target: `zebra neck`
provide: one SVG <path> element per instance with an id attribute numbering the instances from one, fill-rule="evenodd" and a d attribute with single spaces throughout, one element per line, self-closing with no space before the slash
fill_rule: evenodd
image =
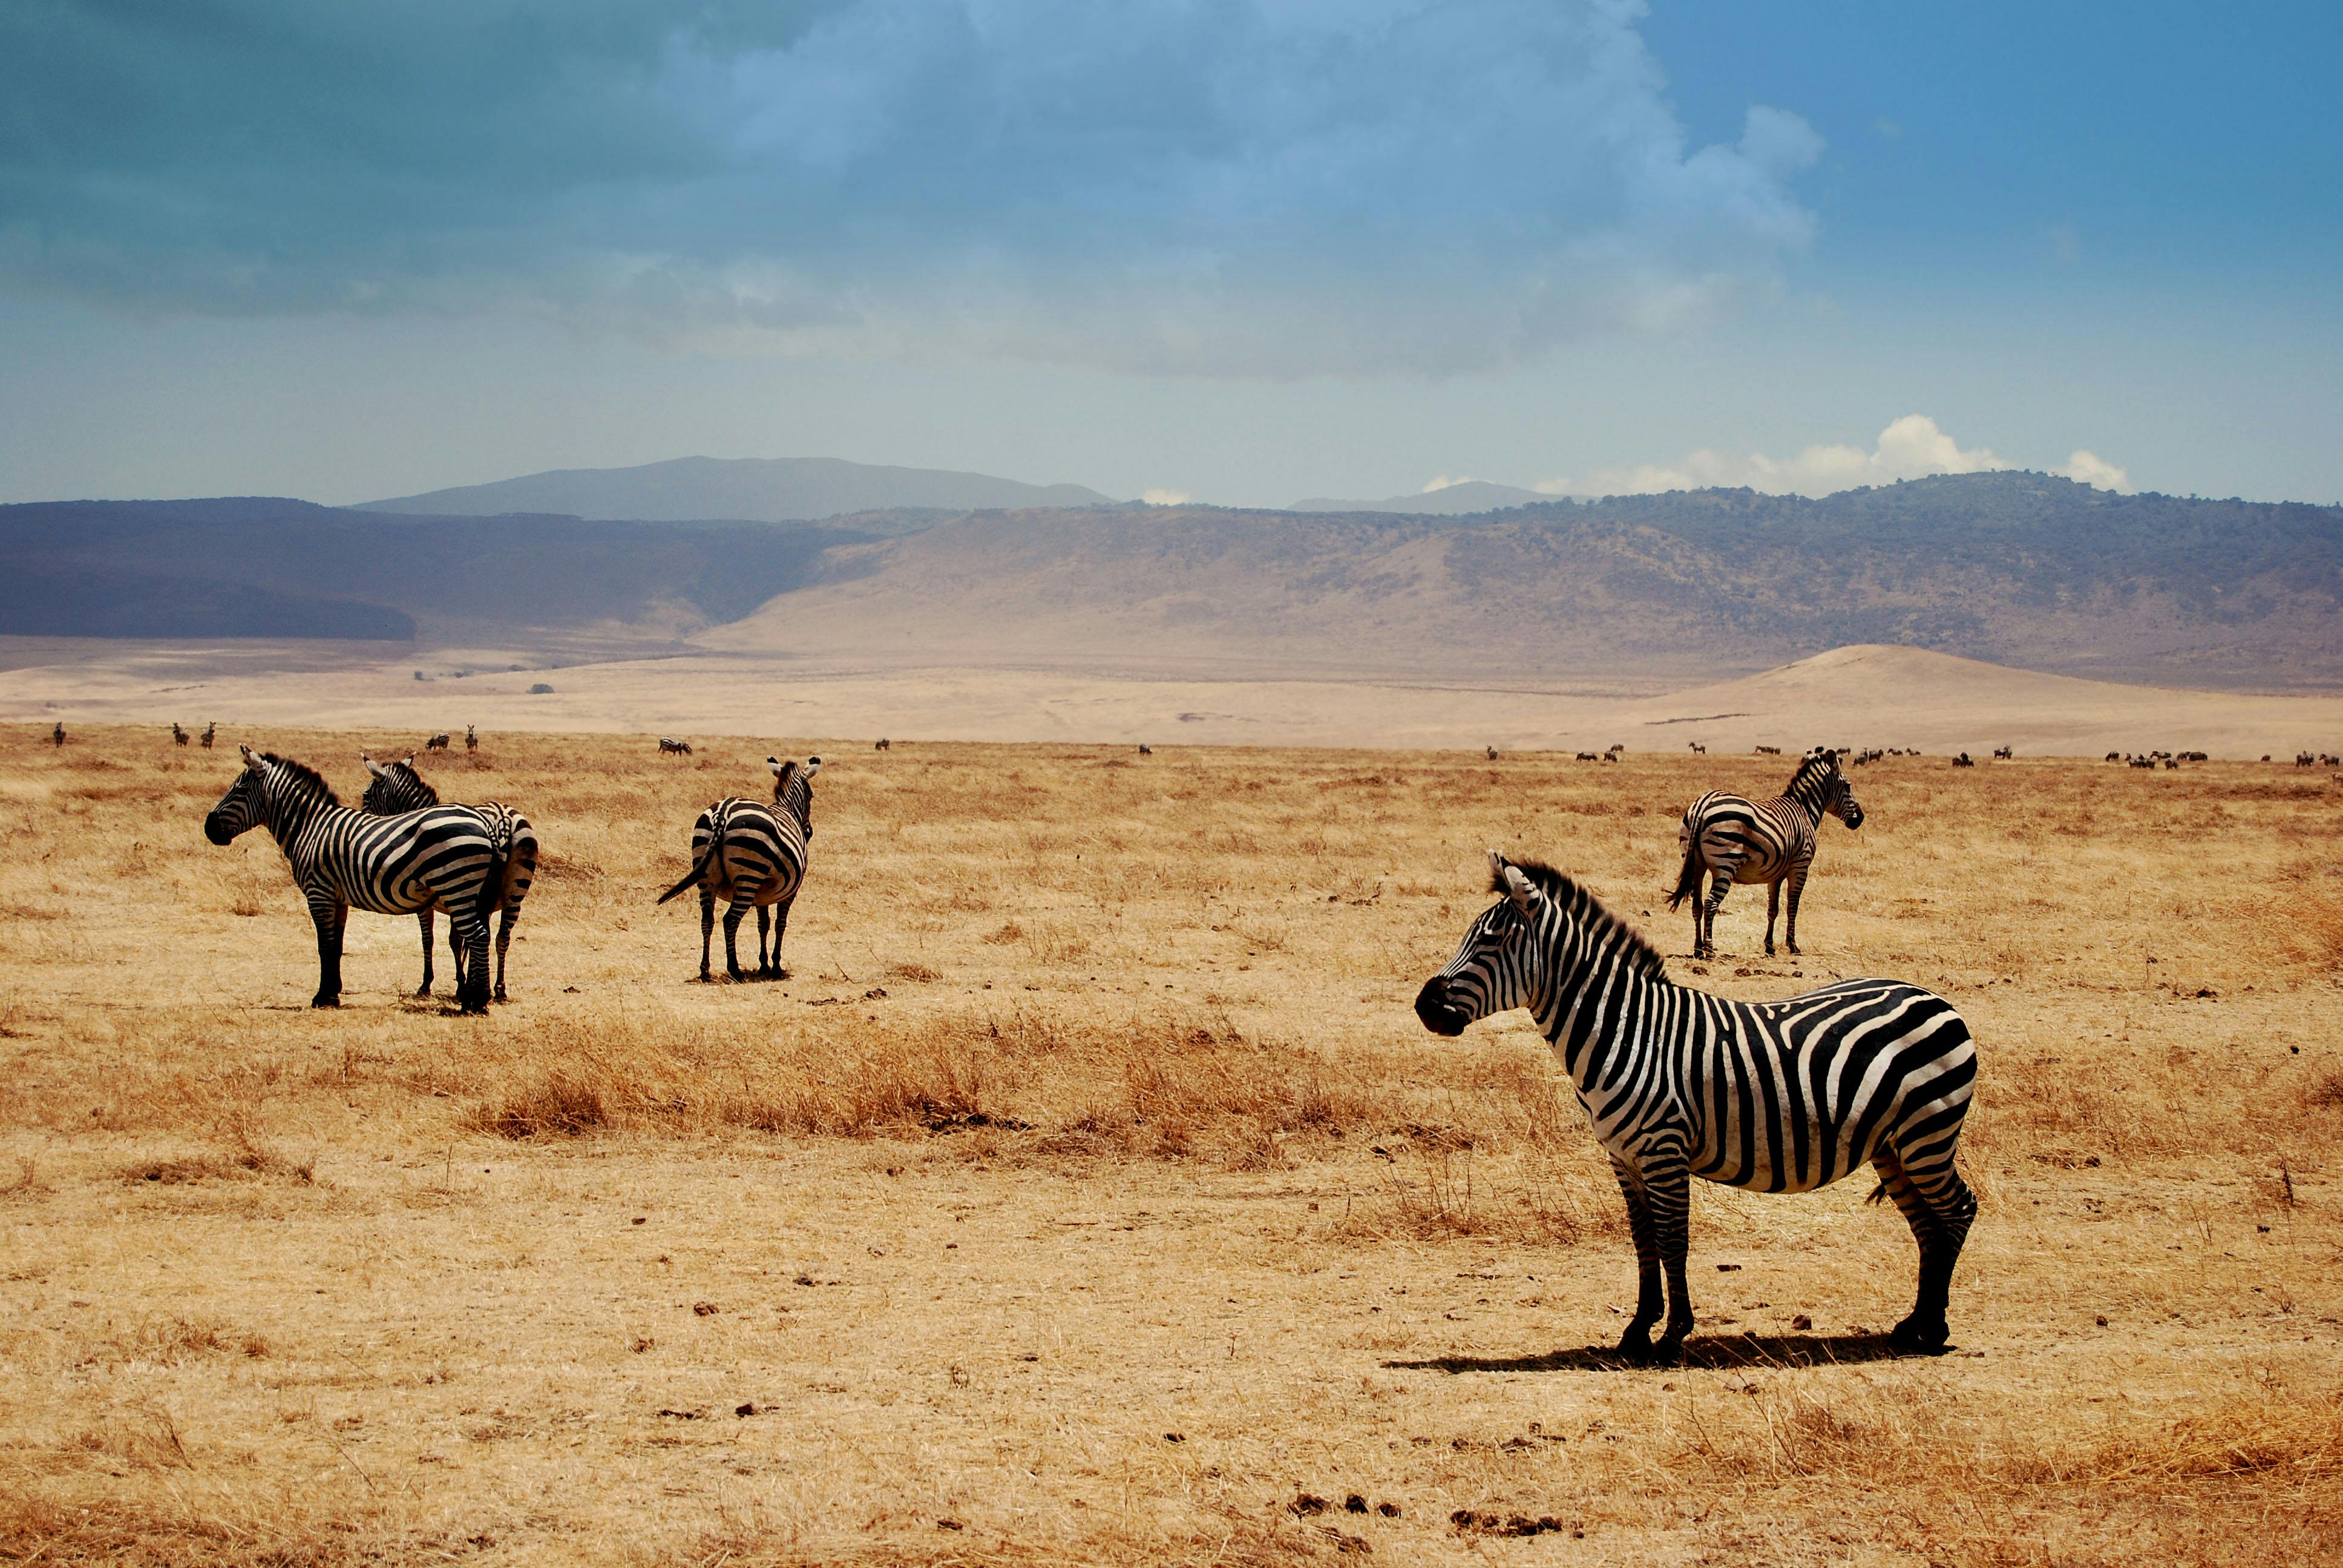
<path id="1" fill-rule="evenodd" d="M 1602 1081 L 1615 1076 L 1624 1055 L 1647 1047 L 1646 1031 L 1637 1027 L 1653 1013 L 1655 993 L 1674 987 L 1665 978 L 1642 974 L 1614 958 L 1606 957 L 1586 964 L 1555 990 L 1544 1006 L 1533 1010 L 1542 1032 L 1583 1095 Z"/>
<path id="2" fill-rule="evenodd" d="M 1781 799 L 1797 809 L 1817 828 L 1825 812 L 1825 789 L 1821 783 L 1811 780 L 1800 780 L 1793 784 Z"/>

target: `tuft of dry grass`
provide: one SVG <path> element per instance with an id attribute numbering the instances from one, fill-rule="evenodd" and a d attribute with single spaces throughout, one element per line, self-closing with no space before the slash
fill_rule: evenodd
<path id="1" fill-rule="evenodd" d="M 1704 788 L 1778 789 L 1777 767 L 1644 756 L 1597 772 L 1541 757 L 1168 749 L 1141 768 L 1084 747 L 903 746 L 880 755 L 811 739 L 709 740 L 688 766 L 608 739 L 499 738 L 494 765 L 425 759 L 451 799 L 475 787 L 528 810 L 547 846 L 508 964 L 512 1001 L 477 1020 L 417 999 L 414 923 L 353 916 L 345 1008 L 310 1013 L 311 933 L 273 845 L 208 846 L 197 826 L 233 766 L 155 755 L 151 733 L 81 729 L 62 755 L 15 729 L 0 841 L 0 943 L 16 981 L 0 1003 L 0 1143 L 15 1161 L 0 1319 L 0 1556 L 252 1564 L 436 1559 L 862 1563 L 1467 1561 L 1557 1549 L 1610 1561 L 2294 1563 L 2343 1553 L 2337 1485 L 2343 1062 L 2328 1021 L 2343 928 L 2327 794 L 2236 765 L 2161 775 L 2032 761 L 1956 774 L 1926 759 L 1865 770 L 1865 831 L 1828 827 L 1802 913 L 1803 960 L 1761 956 L 1762 895 L 1727 901 L 1715 964 L 1684 958 L 1689 920 L 1659 918 L 1682 804 Z M 1885 1359 L 1875 1336 L 1909 1304 L 1911 1241 L 1853 1181 L 1810 1196 L 1694 1193 L 1693 1364 L 1630 1372 L 1580 1348 L 1614 1340 L 1635 1286 L 1617 1187 L 1553 1060 L 1518 1016 L 1436 1041 L 1408 1006 L 1481 903 L 1483 844 L 1561 862 L 1657 937 L 1679 979 L 1742 997 L 1781 996 L 1847 974 L 1896 974 L 1952 997 L 1979 1038 L 1983 1079 L 1962 1157 L 1986 1204 L 1953 1293 L 1956 1355 Z M 709 799 L 757 789 L 768 752 L 822 751 L 813 875 L 789 922 L 787 980 L 699 986 L 697 909 L 655 907 Z M 291 732 L 258 739 L 324 764 L 414 737 Z M 145 900 L 92 898 L 136 862 Z"/>

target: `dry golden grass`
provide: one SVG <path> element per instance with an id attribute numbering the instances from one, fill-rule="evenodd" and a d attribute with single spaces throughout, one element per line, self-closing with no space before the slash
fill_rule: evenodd
<path id="1" fill-rule="evenodd" d="M 2343 883 L 2332 784 L 2243 764 L 2148 775 L 2096 764 L 1892 762 L 1857 774 L 1865 832 L 1827 827 L 1795 960 L 1756 958 L 1763 893 L 1735 892 L 1704 984 L 1763 997 L 1856 972 L 1912 978 L 1956 998 L 1981 1040 L 1985 1076 L 1965 1155 L 1986 1203 L 1954 1289 L 1954 1356 L 1880 1360 L 1870 1338 L 1909 1305 L 1912 1244 L 1856 1181 L 1798 1199 L 1698 1191 L 1693 1276 L 1703 1323 L 1689 1366 L 1626 1372 L 1576 1348 L 1614 1339 L 1634 1281 L 1614 1190 L 1569 1094 L 1521 1015 L 1435 1041 L 1407 1006 L 1479 906 L 1483 845 L 1548 856 L 1639 917 L 1672 878 L 1676 813 L 1702 787 L 1777 788 L 1776 760 L 1641 759 L 1610 769 L 1534 756 L 956 746 L 821 747 L 812 879 L 790 922 L 787 981 L 698 986 L 696 908 L 650 901 L 681 870 L 693 812 L 719 793 L 759 791 L 770 739 L 708 744 L 686 762 L 611 737 L 501 739 L 426 769 L 451 799 L 508 799 L 538 823 L 547 855 L 510 957 L 511 1003 L 478 1020 L 407 997 L 419 969 L 412 920 L 354 916 L 344 1010 L 309 1012 L 315 950 L 274 844 L 206 845 L 199 823 L 235 765 L 148 731 L 81 731 L 61 754 L 23 725 L 0 730 L 0 1558 L 210 1562 L 1288 1563 L 1373 1552 L 1389 1560 L 2019 1563 L 2311 1562 L 2343 1553 L 2343 1060 L 2335 1031 Z M 265 739 L 351 786 L 358 750 L 402 737 L 291 731 Z M 1645 922 L 1681 954 L 1689 918 Z"/>

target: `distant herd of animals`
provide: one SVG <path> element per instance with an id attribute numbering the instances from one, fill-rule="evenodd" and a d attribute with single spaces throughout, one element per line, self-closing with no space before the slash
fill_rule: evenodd
<path id="1" fill-rule="evenodd" d="M 1638 1303 L 1617 1347 L 1628 1360 L 1674 1362 L 1694 1322 L 1685 1275 L 1691 1177 L 1770 1192 L 1814 1191 L 1866 1166 L 1909 1225 L 1920 1252 L 1916 1306 L 1889 1336 L 1900 1351 L 1938 1354 L 1949 1347 L 1948 1284 L 1978 1206 L 1955 1163 L 1977 1068 L 1971 1031 L 1948 1000 L 1906 982 L 1852 980 L 1776 1002 L 1743 1003 L 1675 983 L 1651 942 L 1561 870 L 1489 851 L 1493 903 L 1471 922 L 1453 955 L 1419 990 L 1413 1009 L 1426 1029 L 1446 1038 L 1496 1014 L 1526 1008 L 1571 1077 L 1622 1190 L 1639 1270 Z M 350 909 L 417 917 L 429 994 L 435 913 L 447 915 L 461 1010 L 478 1014 L 505 997 L 505 949 L 538 868 L 538 839 L 526 816 L 500 803 L 445 804 L 407 758 L 384 763 L 361 755 L 370 779 L 358 809 L 343 807 L 323 776 L 293 759 L 240 746 L 245 769 L 205 819 L 206 837 L 218 846 L 266 826 L 282 849 L 315 923 L 320 968 L 315 1007 L 338 1005 L 343 930 Z M 1767 885 L 1766 953 L 1773 953 L 1780 895 L 1787 889 L 1786 949 L 1797 955 L 1797 913 L 1825 817 L 1859 829 L 1865 819 L 1836 749 L 1806 752 L 1780 796 L 1759 800 L 1712 790 L 1684 811 L 1672 910 L 1694 900 L 1694 959 L 1713 959 L 1715 917 L 1733 885 Z M 811 787 L 821 759 L 769 759 L 770 802 L 729 796 L 702 809 L 693 825 L 689 869 L 658 901 L 699 889 L 703 938 L 699 978 L 709 980 L 715 902 L 724 900 L 728 973 L 745 980 L 736 937 L 748 910 L 759 915 L 758 974 L 778 977 L 789 912 L 806 879 L 812 830 Z M 661 755 L 691 756 L 689 741 L 659 738 Z M 1856 752 L 1853 763 L 1920 752 Z M 2303 752 L 2296 765 L 2335 764 L 2335 758 Z M 488 925 L 498 916 L 492 985 Z M 1625 747 L 1578 757 L 1616 760 Z"/>

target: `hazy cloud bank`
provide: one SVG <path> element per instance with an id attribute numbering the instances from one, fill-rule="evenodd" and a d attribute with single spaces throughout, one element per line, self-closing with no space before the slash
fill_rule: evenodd
<path id="1" fill-rule="evenodd" d="M 1871 449 L 1847 444 L 1813 445 L 1786 459 L 1701 448 L 1670 463 L 1595 469 L 1584 476 L 1545 479 L 1534 487 L 1544 494 L 1579 496 L 1651 493 L 1712 487 L 1746 487 L 1765 493 L 1822 496 L 1846 489 L 1936 475 L 2004 470 L 2022 467 L 1982 447 L 1965 449 L 1930 417 L 1917 414 L 1901 417 L 1885 428 Z M 2111 490 L 2128 489 L 2127 471 L 2080 447 L 2054 474 Z"/>
<path id="2" fill-rule="evenodd" d="M 1811 240 L 1812 218 L 1790 188 L 1822 143 L 1795 114 L 1755 106 L 1733 144 L 1689 146 L 1628 0 L 1351 0 L 1338 6 L 1252 0 L 825 0 L 792 5 L 430 0 L 359 7 L 327 0 L 196 0 L 154 8 L 53 0 L 0 9 L 0 287 L 66 293 L 143 310 L 236 314 L 518 310 L 709 351 L 993 354 L 1159 371 L 1276 376 L 1477 369 L 1594 333 L 1672 329 L 1729 311 Z"/>

